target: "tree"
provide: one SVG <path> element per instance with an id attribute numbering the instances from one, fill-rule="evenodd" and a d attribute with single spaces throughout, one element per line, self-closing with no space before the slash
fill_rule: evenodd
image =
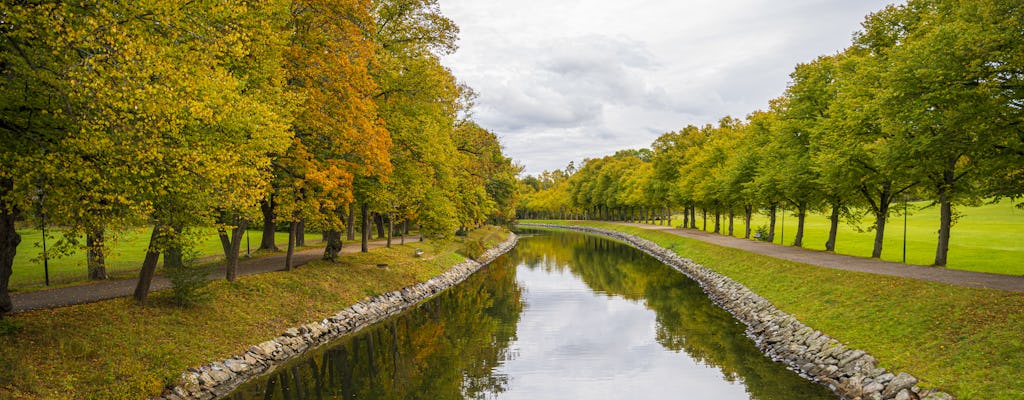
<path id="1" fill-rule="evenodd" d="M 390 153 L 391 138 L 377 114 L 378 110 L 373 97 L 379 88 L 370 73 L 376 67 L 378 45 L 370 34 L 374 24 L 369 3 L 355 0 L 311 0 L 292 3 L 290 28 L 292 34 L 284 56 L 288 79 L 287 89 L 301 100 L 292 126 L 296 139 L 288 153 L 280 155 L 275 162 L 277 180 L 273 199 L 275 221 L 289 223 L 289 255 L 294 249 L 294 238 L 299 224 L 304 223 L 323 230 L 328 240 L 323 259 L 334 260 L 341 246 L 342 214 L 352 206 L 355 177 L 379 179 L 391 173 Z"/>
<path id="2" fill-rule="evenodd" d="M 962 2 L 943 0 L 915 0 L 903 5 L 890 7 L 868 17 L 863 34 L 858 37 L 857 44 L 871 50 L 883 65 L 875 91 L 880 125 L 908 141 L 907 157 L 916 161 L 926 188 L 940 208 L 940 220 L 935 265 L 946 265 L 955 205 L 976 203 L 991 192 L 986 187 L 990 177 L 1007 169 L 1005 149 L 1019 146 L 1018 128 L 1009 128 L 1020 123 L 1019 100 L 1020 52 L 1024 50 L 1022 11 L 1018 3 L 1003 1 Z"/>
<path id="3" fill-rule="evenodd" d="M 877 258 L 881 256 L 885 228 L 892 204 L 921 180 L 917 166 L 917 161 L 912 158 L 907 137 L 894 134 L 878 123 L 878 113 L 875 90 L 885 90 L 877 86 L 880 63 L 877 56 L 862 48 L 853 47 L 842 54 L 837 70 L 837 95 L 829 118 L 819 140 L 819 166 L 825 166 L 823 175 L 831 182 L 848 177 L 856 177 L 856 190 L 874 219 L 875 236 L 872 257 Z M 850 171 L 830 172 L 830 168 L 845 168 Z"/>

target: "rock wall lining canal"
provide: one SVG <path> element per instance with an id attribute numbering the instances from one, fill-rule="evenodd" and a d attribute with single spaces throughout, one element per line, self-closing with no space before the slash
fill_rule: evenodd
<path id="1" fill-rule="evenodd" d="M 893 374 L 878 366 L 876 359 L 862 350 L 852 349 L 823 333 L 807 326 L 739 283 L 645 239 L 615 231 L 589 227 L 537 224 L 519 224 L 524 227 L 537 227 L 574 230 L 598 234 L 623 241 L 647 253 L 698 282 L 713 302 L 732 314 L 747 326 L 746 332 L 755 342 L 760 350 L 777 362 L 782 362 L 805 377 L 827 386 L 844 399 L 877 400 L 885 399 L 906 400 L 920 399 L 929 400 L 954 399 L 950 394 L 932 390 L 923 390 L 916 386 L 918 379 L 906 373 Z"/>
<path id="2" fill-rule="evenodd" d="M 323 320 L 288 329 L 278 337 L 251 347 L 243 354 L 188 370 L 182 375 L 178 385 L 170 388 L 154 399 L 170 400 L 191 399 L 213 399 L 227 395 L 239 385 L 257 376 L 273 372 L 278 366 L 307 351 L 364 328 L 401 312 L 426 300 L 445 289 L 460 283 L 482 267 L 513 248 L 517 241 L 517 236 L 511 233 L 507 240 L 482 254 L 478 260 L 466 260 L 443 273 L 426 281 L 361 301 Z"/>

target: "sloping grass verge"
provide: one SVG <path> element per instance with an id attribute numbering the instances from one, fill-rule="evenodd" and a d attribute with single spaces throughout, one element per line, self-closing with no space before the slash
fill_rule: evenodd
<path id="1" fill-rule="evenodd" d="M 182 308 L 171 305 L 169 291 L 154 293 L 148 307 L 135 306 L 128 298 L 57 309 L 23 313 L 8 317 L 4 323 L 19 327 L 16 332 L 0 337 L 0 398 L 29 399 L 114 399 L 143 398 L 157 394 L 188 368 L 243 352 L 251 345 L 273 338 L 287 328 L 322 319 L 362 299 L 426 280 L 464 260 L 458 252 L 468 241 L 501 242 L 508 234 L 499 228 L 487 227 L 450 243 L 418 242 L 343 256 L 338 263 L 317 262 L 305 265 L 292 272 L 278 272 L 242 277 L 236 282 L 217 281 L 212 284 L 213 300 L 198 306 Z M 422 257 L 414 257 L 415 247 L 425 252 Z"/>
<path id="2" fill-rule="evenodd" d="M 992 290 L 966 288 L 911 279 L 836 270 L 781 260 L 685 238 L 662 232 L 606 223 L 584 222 L 572 224 L 615 230 L 645 238 L 741 283 L 807 324 L 853 347 L 869 351 L 886 369 L 907 371 L 922 379 L 921 387 L 936 387 L 954 394 L 960 399 L 1024 399 L 1024 388 L 1020 384 L 1024 367 L 1024 294 Z M 523 221 L 567 225 L 566 221 Z"/>

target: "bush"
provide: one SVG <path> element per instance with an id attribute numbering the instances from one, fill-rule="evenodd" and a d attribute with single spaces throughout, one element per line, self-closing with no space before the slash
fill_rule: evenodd
<path id="1" fill-rule="evenodd" d="M 478 259 L 486 250 L 483 244 L 478 240 L 469 240 L 467 239 L 458 252 L 464 256 L 473 259 Z"/>
<path id="2" fill-rule="evenodd" d="M 755 229 L 755 234 L 754 232 L 753 238 L 762 241 L 768 241 L 769 237 L 769 228 L 765 225 L 761 225 Z"/>
<path id="3" fill-rule="evenodd" d="M 208 301 L 212 295 L 207 288 L 210 283 L 208 277 L 214 267 L 207 265 L 200 265 L 196 262 L 197 254 L 191 251 L 181 257 L 180 262 L 170 261 L 165 254 L 165 261 L 164 274 L 172 283 L 172 298 L 175 304 L 187 307 Z"/>

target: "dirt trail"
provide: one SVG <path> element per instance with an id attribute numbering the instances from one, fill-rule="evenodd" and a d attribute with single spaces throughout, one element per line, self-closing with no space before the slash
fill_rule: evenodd
<path id="1" fill-rule="evenodd" d="M 664 226 L 630 223 L 620 223 L 623 225 L 661 231 L 726 247 L 734 248 L 782 259 L 829 268 L 911 278 L 966 287 L 1004 290 L 1024 293 L 1024 276 L 1003 275 L 925 266 L 911 265 L 874 259 L 850 256 L 738 238 L 690 229 L 681 229 Z"/>

